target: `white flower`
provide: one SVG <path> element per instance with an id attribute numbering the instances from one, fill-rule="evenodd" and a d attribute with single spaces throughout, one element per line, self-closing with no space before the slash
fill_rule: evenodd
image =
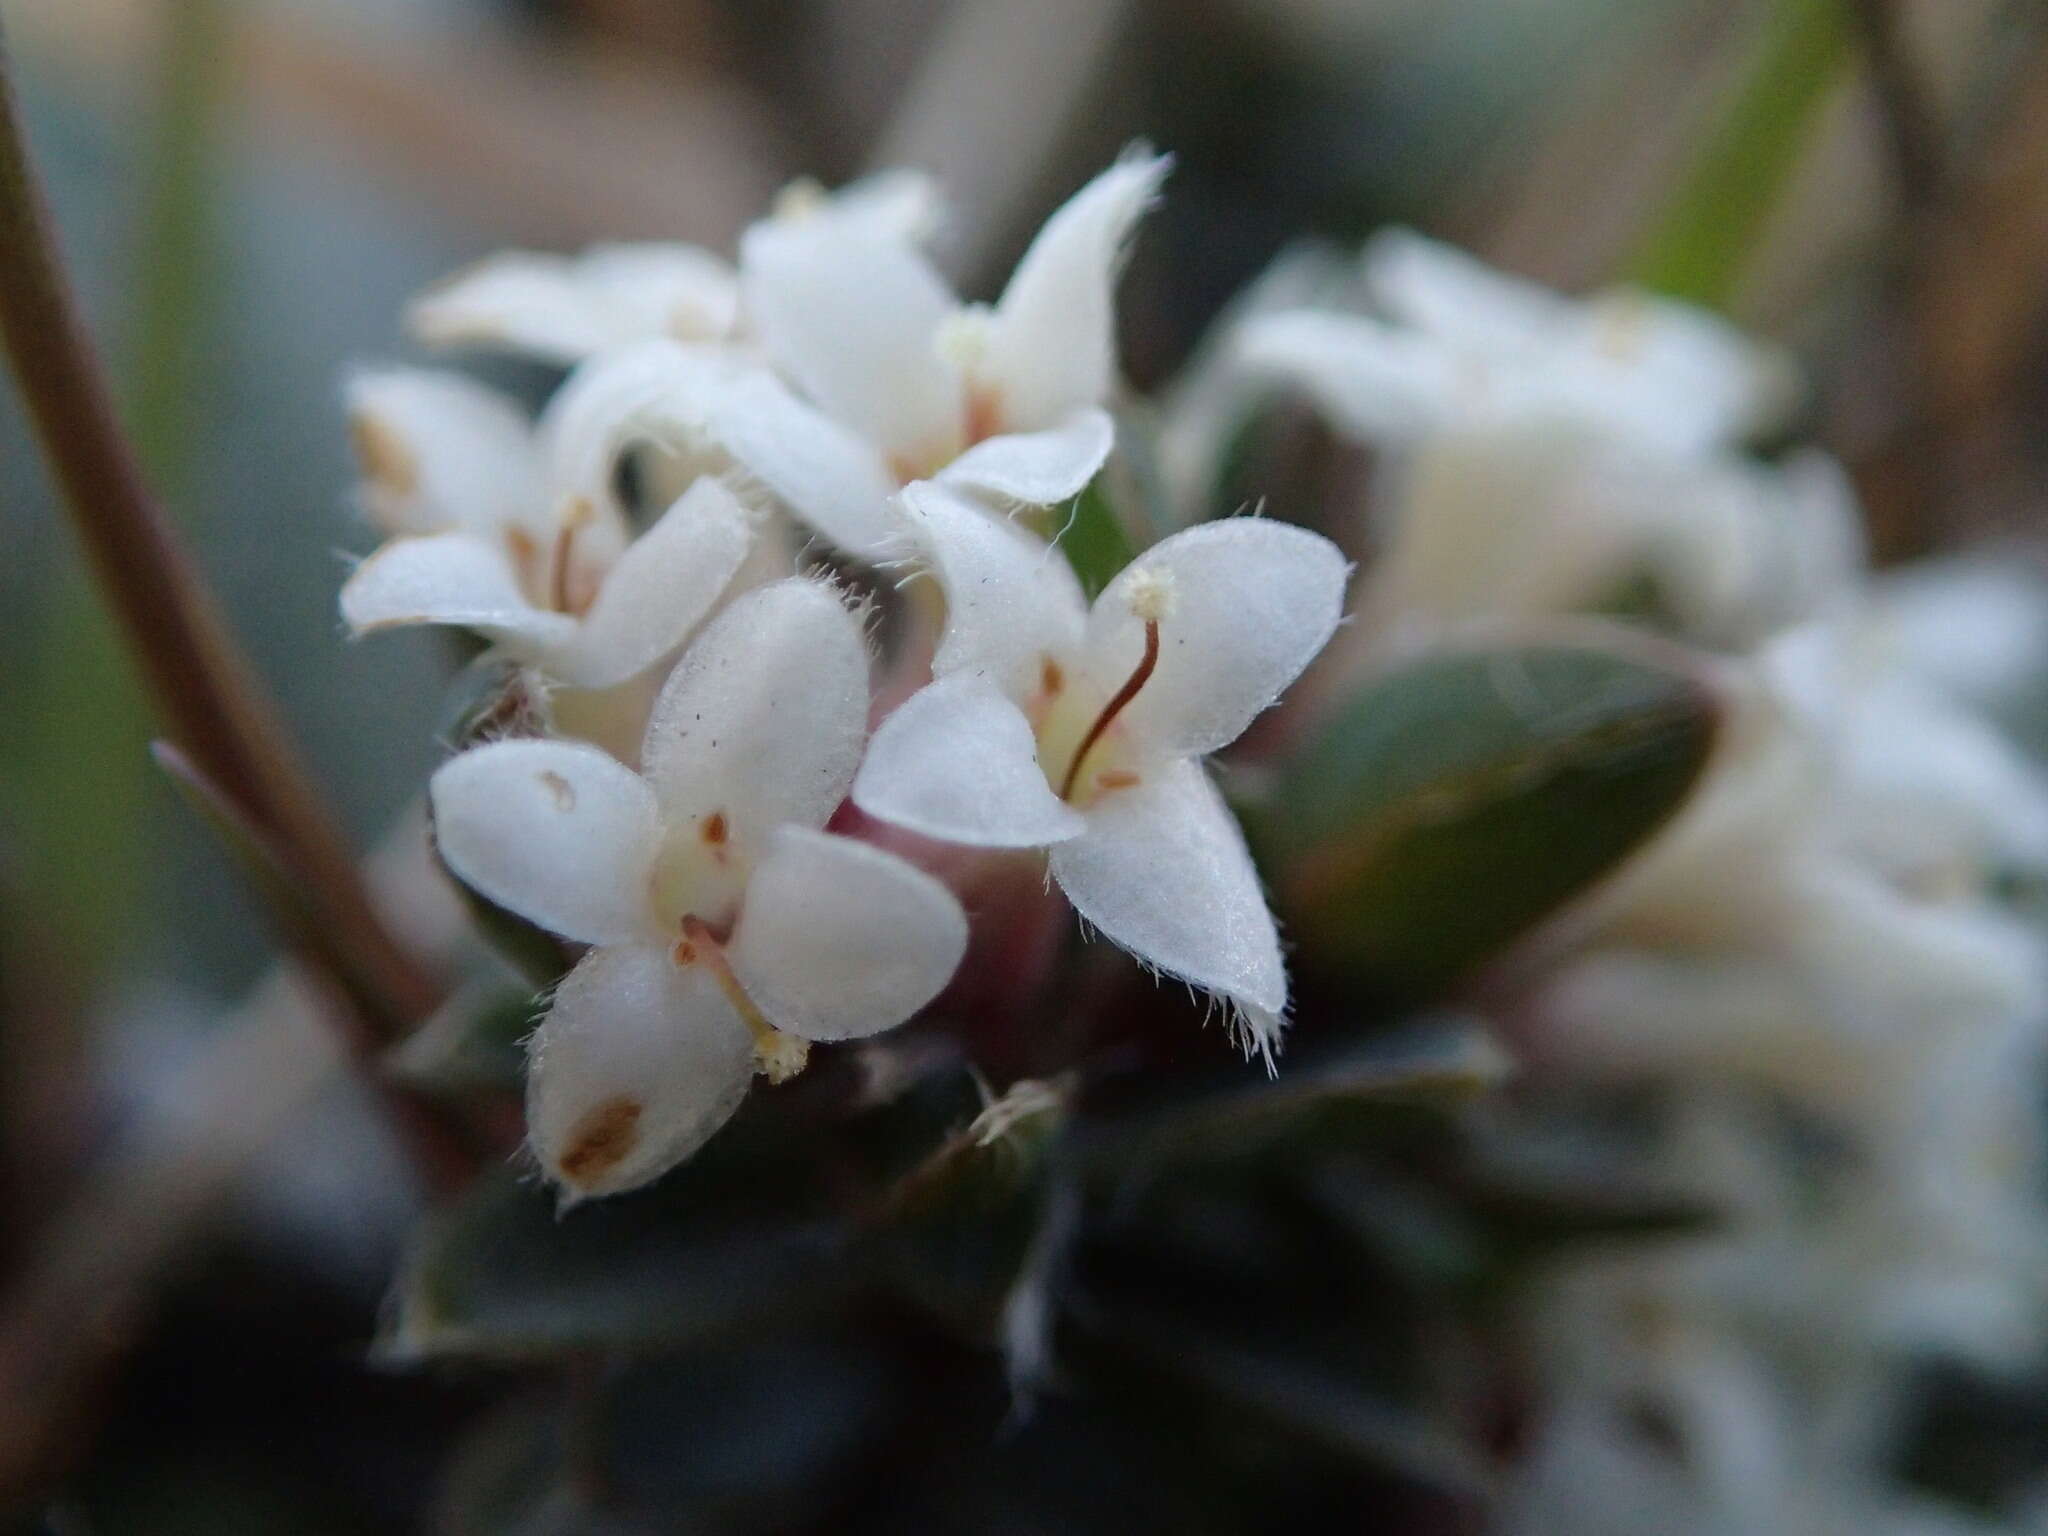
<path id="1" fill-rule="evenodd" d="M 739 282 L 730 262 L 697 246 L 668 243 L 601 245 L 574 257 L 528 252 L 502 252 L 446 279 L 419 296 L 408 309 L 408 329 L 429 346 L 485 346 L 570 365 L 605 350 L 658 336 L 686 342 L 727 342 L 742 330 Z M 794 189 L 784 200 L 809 215 L 820 213 L 902 239 L 923 238 L 935 221 L 935 191 L 926 177 L 901 171 L 874 176 L 831 195 Z"/>
<path id="2" fill-rule="evenodd" d="M 576 494 L 601 497 L 620 451 L 648 441 L 684 461 L 758 484 L 844 553 L 872 561 L 888 554 L 898 534 L 891 499 L 904 482 L 926 476 L 1000 500 L 1045 507 L 1080 493 L 1114 446 L 1114 427 L 1102 404 L 1115 382 L 1113 284 L 1130 229 L 1155 193 L 1167 161 L 1127 157 L 1080 190 L 1041 230 L 994 310 L 962 306 L 904 230 L 880 219 L 851 217 L 833 200 L 788 210 L 753 227 L 743 239 L 740 281 L 751 345 L 743 349 L 650 339 L 599 354 L 572 376 L 550 409 L 551 456 Z"/>
<path id="3" fill-rule="evenodd" d="M 1445 421 L 1483 416 L 1509 420 L 1534 416 L 1599 425 L 1672 452 L 1695 453 L 1741 441 L 1780 424 L 1797 398 L 1796 374 L 1782 354 L 1758 345 L 1704 310 L 1624 289 L 1579 302 L 1489 269 L 1461 251 L 1405 231 L 1390 229 L 1367 243 L 1363 264 L 1367 289 L 1391 321 L 1314 309 L 1255 318 L 1239 334 L 1240 354 L 1247 365 L 1292 379 L 1311 391 L 1338 422 L 1374 441 L 1411 438 Z"/>
<path id="4" fill-rule="evenodd" d="M 1243 517 L 1199 526 L 1160 542 L 1115 578 L 1090 611 L 1058 552 L 941 486 L 914 483 L 901 497 L 949 605 L 932 681 L 881 723 L 852 795 L 868 813 L 926 835 L 976 847 L 1049 847 L 1051 871 L 1081 916 L 1151 966 L 1222 997 L 1247 1020 L 1250 1042 L 1270 1054 L 1288 994 L 1276 933 L 1240 832 L 1198 759 L 1236 739 L 1321 650 L 1339 622 L 1347 566 L 1334 544 L 1299 527 Z"/>
<path id="5" fill-rule="evenodd" d="M 455 756 L 434 775 L 431 790 L 438 844 L 449 866 L 476 891 L 567 938 L 595 946 L 563 982 L 531 1047 L 527 1130 L 544 1167 L 571 1199 L 619 1192 L 652 1179 L 696 1150 L 737 1108 L 757 1067 L 779 1077 L 801 1065 L 805 1043 L 862 1037 L 901 1023 L 941 990 L 963 953 L 967 928 L 957 902 L 939 883 L 888 852 L 820 830 L 843 798 L 859 759 L 868 708 L 868 660 L 857 620 L 827 586 L 790 578 L 736 600 L 686 651 L 655 707 L 643 748 L 644 776 L 585 744 L 531 740 L 498 742 Z"/>
<path id="6" fill-rule="evenodd" d="M 1862 547 L 1857 506 L 1840 467 L 1821 453 L 1801 452 L 1775 467 L 1731 455 L 1679 458 L 1604 432 L 1530 419 L 1447 424 L 1416 443 L 1373 499 L 1384 547 L 1361 605 L 1378 631 L 1428 635 L 1451 623 L 1491 616 L 1526 616 L 1594 610 L 1630 592 L 1648 596 L 1680 635 L 1708 644 L 1746 646 L 1838 605 L 1861 572 Z"/>
<path id="7" fill-rule="evenodd" d="M 415 624 L 445 624 L 469 629 L 495 641 L 500 650 L 578 688 L 607 688 L 633 678 L 673 651 L 710 610 L 745 561 L 754 537 L 747 514 L 728 487 L 701 477 L 637 540 L 608 497 L 552 496 L 546 456 L 513 403 L 460 375 L 412 369 L 360 375 L 349 385 L 349 405 L 368 509 L 394 537 L 353 571 L 341 594 L 342 614 L 355 634 Z"/>

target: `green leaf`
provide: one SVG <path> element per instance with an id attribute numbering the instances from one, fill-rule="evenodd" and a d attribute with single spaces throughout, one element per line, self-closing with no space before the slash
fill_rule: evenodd
<path id="1" fill-rule="evenodd" d="M 1651 290 L 1700 304 L 1724 304 L 1742 275 L 1744 265 L 1796 164 L 1813 125 L 1849 54 L 1847 12 L 1842 0 L 1779 0 L 1771 6 L 1754 58 L 1689 171 L 1657 219 L 1626 273 L 1630 280 Z"/>
<path id="2" fill-rule="evenodd" d="M 537 1177 L 491 1177 L 420 1226 L 400 1271 L 378 1351 L 401 1363 L 448 1356 L 514 1358 L 598 1349 L 671 1350 L 758 1325 L 786 1326 L 831 1308 L 868 1277 L 858 1262 L 853 1211 L 886 1209 L 888 1191 L 970 1117 L 976 1100 L 970 1078 L 952 1054 L 873 1042 L 823 1051 L 801 1078 L 779 1089 L 757 1088 L 734 1120 L 691 1159 L 646 1189 L 557 1212 L 556 1200 Z"/>
<path id="3" fill-rule="evenodd" d="M 819 1188 L 823 1169 L 777 1153 L 772 1137 L 742 1135 L 730 1128 L 691 1161 L 646 1191 L 590 1203 L 558 1214 L 555 1199 L 537 1180 L 505 1175 L 483 1180 L 457 1204 L 426 1221 L 403 1265 L 376 1354 L 402 1364 L 450 1355 L 515 1359 L 590 1349 L 644 1350 L 680 1347 L 751 1325 L 809 1315 L 843 1296 L 848 1276 L 838 1257 L 839 1227 Z"/>
<path id="4" fill-rule="evenodd" d="M 1427 995 L 1453 981 L 1582 892 L 1648 839 L 1685 803 L 1710 755 L 1721 711 L 1716 696 L 1696 674 L 1589 643 L 1433 654 L 1364 685 L 1283 774 L 1270 800 L 1247 815 L 1292 935 L 1313 964 L 1397 996 Z"/>
<path id="5" fill-rule="evenodd" d="M 1098 475 L 1074 502 L 1068 521 L 1055 530 L 1057 544 L 1066 555 L 1090 601 L 1135 557 L 1136 549 L 1104 485 L 1107 471 Z"/>
<path id="6" fill-rule="evenodd" d="M 1092 1163 L 1118 1169 L 1137 1159 L 1148 1163 L 1237 1156 L 1277 1140 L 1308 1134 L 1368 1107 L 1454 1104 L 1495 1088 L 1509 1072 L 1509 1060 L 1476 1020 L 1442 1017 L 1343 1041 L 1323 1041 L 1283 1056 L 1274 1075 L 1241 1066 L 1196 1083 L 1176 1082 L 1171 1095 L 1152 1103 L 1125 1104 L 1091 1115 L 1084 1124 L 1084 1151 Z"/>
<path id="7" fill-rule="evenodd" d="M 951 1135 L 889 1188 L 864 1225 L 860 1257 L 882 1277 L 920 1303 L 976 1337 L 991 1335 L 1026 1263 L 1033 1236 L 1039 1230 L 1056 1139 L 1068 1121 L 1068 1087 L 1027 1080 L 1018 1083 Z"/>

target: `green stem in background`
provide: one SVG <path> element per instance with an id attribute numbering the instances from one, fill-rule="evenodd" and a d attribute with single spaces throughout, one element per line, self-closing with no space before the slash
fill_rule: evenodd
<path id="1" fill-rule="evenodd" d="M 214 298 L 222 289 L 217 227 L 219 119 L 233 57 L 227 0 L 181 0 L 164 11 L 164 34 L 145 204 L 130 260 L 135 292 L 124 399 L 139 455 L 171 502 L 183 503 L 201 401 L 215 397 L 202 344 L 215 317 Z"/>
<path id="2" fill-rule="evenodd" d="M 1739 281 L 1745 264 L 1797 161 L 1818 113 L 1849 57 L 1850 32 L 1842 0 L 1774 0 L 1752 59 L 1695 160 L 1624 270 L 1626 279 L 1656 292 L 1705 305 L 1724 306 Z"/>
<path id="3" fill-rule="evenodd" d="M 115 416 L 107 385 L 62 272 L 43 199 L 27 154 L 4 43 L 0 38 L 0 333 L 31 422 L 96 579 L 178 748 L 217 794 L 275 847 L 284 875 L 302 887 L 324 923 L 346 932 L 394 1019 L 421 1020 L 438 1001 L 439 987 L 384 927 L 352 857 L 243 656 L 233 644 L 190 557 L 157 503 Z M 335 1010 L 353 1053 L 367 1065 L 393 1033 L 359 1011 Z"/>
<path id="4" fill-rule="evenodd" d="M 81 570 L 68 566 L 39 603 L 15 717 L 26 722 L 24 737 L 10 748 L 10 771 L 44 813 L 28 831 L 26 881 L 74 971 L 103 977 L 130 953 L 139 927 L 131 916 L 150 893 L 147 872 L 153 847 L 148 769 L 142 746 L 151 733 L 147 707 L 119 639 Z M 127 254 L 128 290 L 135 295 L 123 398 L 140 458 L 188 528 L 192 520 L 190 474 L 197 402 L 216 397 L 201 347 L 220 280 L 214 225 L 218 115 L 230 56 L 225 0 L 185 0 L 165 10 L 143 211 Z"/>

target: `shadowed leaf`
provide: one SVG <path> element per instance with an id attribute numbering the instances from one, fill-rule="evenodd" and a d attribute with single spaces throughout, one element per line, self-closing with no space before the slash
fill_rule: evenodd
<path id="1" fill-rule="evenodd" d="M 1551 644 L 1433 654 L 1363 686 L 1282 776 L 1270 801 L 1248 816 L 1293 938 L 1318 966 L 1399 996 L 1428 995 L 1488 958 L 1596 881 L 1664 825 L 1689 796 L 1709 756 L 1719 718 L 1719 702 L 1701 677 L 1590 644 Z"/>

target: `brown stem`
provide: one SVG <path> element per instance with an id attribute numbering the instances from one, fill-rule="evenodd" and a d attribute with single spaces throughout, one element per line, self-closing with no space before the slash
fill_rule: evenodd
<path id="1" fill-rule="evenodd" d="M 275 841 L 332 923 L 346 925 L 369 957 L 397 1016 L 418 1019 L 436 1003 L 439 987 L 382 925 L 345 845 L 247 666 L 222 625 L 194 565 L 149 490 L 113 410 L 106 381 L 61 268 L 46 208 L 27 153 L 4 40 L 0 37 L 0 333 L 35 431 L 94 573 L 171 734 L 207 777 Z M 359 1052 L 389 1043 L 367 1028 Z"/>

